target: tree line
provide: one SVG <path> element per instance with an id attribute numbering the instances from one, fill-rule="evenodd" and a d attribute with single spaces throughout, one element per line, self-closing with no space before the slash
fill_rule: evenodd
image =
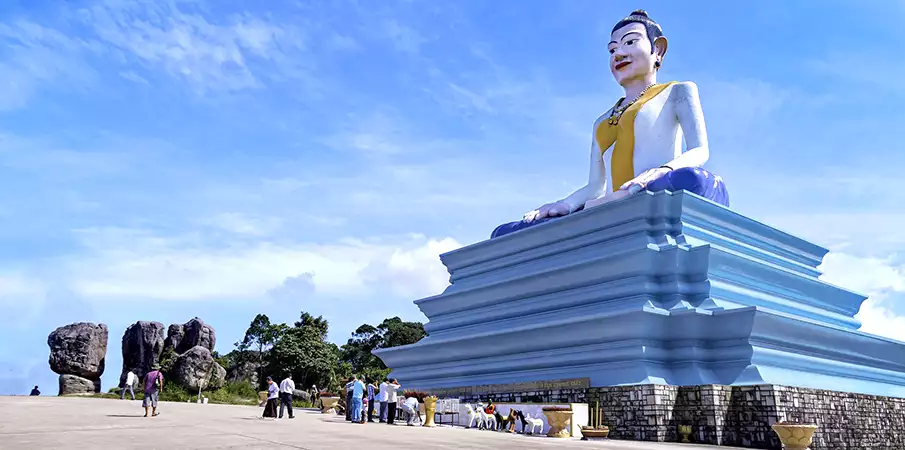
<path id="1" fill-rule="evenodd" d="M 363 324 L 356 329 L 346 344 L 339 346 L 327 341 L 329 325 L 327 320 L 320 316 L 315 317 L 303 310 L 299 320 L 290 326 L 284 323 L 272 323 L 267 315 L 259 314 L 252 320 L 242 340 L 235 343 L 235 349 L 224 356 L 217 355 L 220 364 L 233 370 L 238 367 L 254 368 L 260 386 L 268 375 L 277 380 L 290 373 L 299 389 L 308 389 L 315 384 L 323 390 L 339 391 L 351 374 L 360 374 L 370 379 L 378 379 L 386 377 L 390 371 L 371 351 L 375 349 L 392 347 L 416 343 L 427 335 L 421 322 L 405 322 L 398 317 L 387 318 L 377 325 Z"/>

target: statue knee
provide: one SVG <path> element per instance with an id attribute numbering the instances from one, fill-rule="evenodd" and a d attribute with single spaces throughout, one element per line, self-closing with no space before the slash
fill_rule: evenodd
<path id="1" fill-rule="evenodd" d="M 666 176 L 670 178 L 670 184 L 674 189 L 675 191 L 682 190 L 686 190 L 695 193 L 702 184 L 702 180 L 708 177 L 708 173 L 704 169 L 697 167 L 684 167 L 670 171 Z"/>

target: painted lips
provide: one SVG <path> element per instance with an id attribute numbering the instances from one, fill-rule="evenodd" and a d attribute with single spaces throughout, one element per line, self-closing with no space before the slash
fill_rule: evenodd
<path id="1" fill-rule="evenodd" d="M 632 63 L 629 61 L 623 61 L 625 62 L 620 62 L 615 65 L 615 70 L 620 70 L 626 67 Z"/>

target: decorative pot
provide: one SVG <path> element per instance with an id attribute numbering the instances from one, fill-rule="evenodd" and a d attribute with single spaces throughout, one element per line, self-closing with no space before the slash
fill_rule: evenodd
<path id="1" fill-rule="evenodd" d="M 692 425 L 678 425 L 678 432 L 681 437 L 681 441 L 680 442 L 684 443 L 688 443 L 690 442 L 688 438 L 692 431 Z"/>
<path id="2" fill-rule="evenodd" d="M 550 426 L 550 429 L 547 434 L 548 437 L 562 438 L 566 438 L 570 437 L 569 422 L 573 414 L 573 411 L 543 411 L 547 421 Z"/>
<path id="3" fill-rule="evenodd" d="M 813 435 L 817 429 L 817 425 L 803 424 L 777 424 L 772 425 L 773 431 L 777 434 L 784 448 L 790 450 L 807 450 L 812 443 Z"/>
<path id="4" fill-rule="evenodd" d="M 425 417 L 424 422 L 422 426 L 427 427 L 431 427 L 435 426 L 434 418 L 435 414 L 438 397 L 434 396 L 428 396 L 423 399 L 423 403 L 425 411 Z"/>
<path id="5" fill-rule="evenodd" d="M 330 411 L 335 409 L 339 401 L 338 397 L 320 397 L 322 408 L 321 412 L 325 414 L 330 412 Z"/>
<path id="6" fill-rule="evenodd" d="M 608 437 L 609 429 L 605 426 L 600 426 L 596 428 L 588 426 L 586 427 L 582 427 L 581 431 L 582 435 L 582 440 L 600 439 L 604 439 Z"/>

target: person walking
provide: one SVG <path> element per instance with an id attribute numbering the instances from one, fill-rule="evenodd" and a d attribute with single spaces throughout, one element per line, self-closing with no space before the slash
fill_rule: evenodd
<path id="1" fill-rule="evenodd" d="M 121 391 L 121 400 L 124 400 L 125 395 L 127 388 L 133 401 L 135 399 L 134 389 L 133 387 L 136 377 L 135 373 L 131 369 L 126 375 L 125 381 Z"/>
<path id="2" fill-rule="evenodd" d="M 262 417 L 268 417 L 277 418 L 277 411 L 279 399 L 279 389 L 277 385 L 269 375 L 266 379 L 268 386 L 268 397 Z"/>
<path id="3" fill-rule="evenodd" d="M 351 401 L 349 409 L 351 409 L 351 421 L 354 423 L 362 423 L 361 417 L 362 415 L 362 401 L 365 389 L 364 383 L 355 376 L 353 377 L 351 396 Z"/>
<path id="4" fill-rule="evenodd" d="M 379 423 L 384 423 L 387 421 L 388 405 L 387 398 L 388 400 L 388 390 L 387 392 L 388 379 L 384 379 L 379 386 L 378 399 L 380 403 L 379 418 Z"/>
<path id="5" fill-rule="evenodd" d="M 388 383 L 387 388 L 387 394 L 388 392 L 387 401 L 388 407 L 387 420 L 386 424 L 393 425 L 396 416 L 397 404 L 397 392 L 401 387 L 395 378 Z"/>
<path id="6" fill-rule="evenodd" d="M 295 389 L 294 381 L 292 379 L 292 375 L 288 374 L 285 379 L 281 381 L 279 389 L 280 403 L 279 414 L 279 418 L 283 418 L 284 406 L 288 409 L 288 419 L 294 419 L 292 402 L 293 400 L 293 393 Z"/>
<path id="7" fill-rule="evenodd" d="M 145 413 L 144 417 L 148 417 L 149 409 L 150 407 L 152 412 L 151 416 L 154 417 L 160 415 L 157 410 L 159 395 L 162 391 L 164 379 L 158 364 L 154 364 L 151 371 L 145 375 L 144 386 L 144 396 L 142 404 L 145 410 Z"/>

